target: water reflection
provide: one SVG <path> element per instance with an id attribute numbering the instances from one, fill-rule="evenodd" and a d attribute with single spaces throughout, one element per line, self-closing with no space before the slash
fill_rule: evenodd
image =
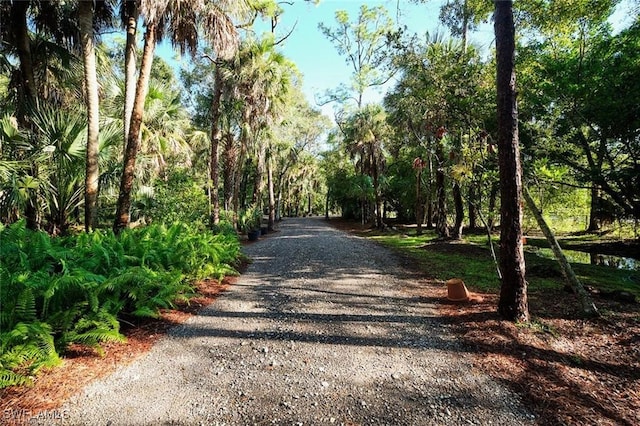
<path id="1" fill-rule="evenodd" d="M 617 269 L 632 270 L 640 270 L 640 266 L 637 259 L 616 256 L 606 255 L 594 253 L 589 253 L 590 259 L 590 263 L 594 265 L 600 265 L 604 266 L 613 267 Z"/>
<path id="2" fill-rule="evenodd" d="M 570 263 L 583 263 L 603 266 L 626 270 L 640 271 L 640 261 L 636 259 L 632 258 L 594 253 L 583 252 L 574 250 L 562 250 Z M 555 259 L 552 250 L 549 248 L 536 248 L 535 251 L 539 256 L 548 258 Z"/>

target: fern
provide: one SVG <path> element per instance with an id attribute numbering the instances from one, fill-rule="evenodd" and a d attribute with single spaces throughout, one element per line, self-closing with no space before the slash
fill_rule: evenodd
<path id="1" fill-rule="evenodd" d="M 120 325 L 116 317 L 108 311 L 103 309 L 90 316 L 84 316 L 75 323 L 73 328 L 63 333 L 60 339 L 61 344 L 66 348 L 72 343 L 76 343 L 91 347 L 95 349 L 102 355 L 103 351 L 100 344 L 105 342 L 112 341 L 125 342 L 126 338 L 119 332 Z"/>
<path id="2" fill-rule="evenodd" d="M 107 341 L 120 341 L 124 339 L 119 330 L 118 316 L 127 314 L 142 317 L 158 317 L 160 309 L 173 307 L 176 301 L 188 301 L 194 292 L 189 282 L 195 278 L 216 277 L 234 273 L 233 266 L 240 255 L 240 245 L 236 234 L 214 234 L 185 224 L 155 225 L 139 229 L 126 230 L 116 237 L 111 231 L 98 231 L 62 238 L 53 238 L 45 233 L 28 230 L 23 220 L 7 226 L 0 226 L 0 331 L 9 330 L 0 334 L 0 387 L 24 384 L 43 366 L 56 364 L 59 360 L 58 353 L 65 351 L 73 343 L 92 347 L 101 352 L 101 344 Z"/>
<path id="3" fill-rule="evenodd" d="M 61 361 L 56 351 L 50 328 L 47 324 L 37 321 L 29 323 L 18 322 L 11 331 L 0 334 L 0 388 L 10 386 L 30 383 L 32 375 L 36 374 L 39 369 L 58 365 Z"/>
<path id="4" fill-rule="evenodd" d="M 3 367 L 0 362 L 0 389 L 11 386 L 31 385 L 33 382 L 32 376 L 16 373 L 13 370 Z"/>

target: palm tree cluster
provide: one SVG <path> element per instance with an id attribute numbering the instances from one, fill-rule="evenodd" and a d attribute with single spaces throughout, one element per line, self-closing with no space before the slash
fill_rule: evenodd
<path id="1" fill-rule="evenodd" d="M 273 170 L 290 158 L 290 149 L 277 149 L 274 127 L 282 126 L 286 100 L 299 88 L 300 78 L 293 65 L 278 51 L 272 35 L 259 40 L 241 31 L 258 15 L 278 11 L 275 2 L 228 1 L 138 0 L 71 1 L 37 0 L 4 2 L 0 6 L 0 70 L 0 100 L 4 113 L 0 134 L 0 221 L 8 224 L 24 217 L 30 229 L 44 229 L 54 234 L 66 233 L 71 225 L 83 224 L 86 231 L 111 224 L 116 233 L 147 216 L 156 203 L 157 182 L 167 182 L 173 172 L 182 167 L 192 171 L 192 185 L 209 194 L 209 202 L 196 207 L 209 213 L 211 223 L 217 225 L 220 219 L 220 195 L 231 220 L 249 205 L 270 204 L 275 219 L 276 191 L 287 176 Z M 190 54 L 195 65 L 191 72 L 203 75 L 201 93 L 209 100 L 190 109 L 172 68 L 154 54 L 156 46 L 167 40 L 182 54 Z"/>

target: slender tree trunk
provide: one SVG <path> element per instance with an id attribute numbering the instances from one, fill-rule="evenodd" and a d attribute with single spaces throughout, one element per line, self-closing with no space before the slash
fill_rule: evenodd
<path id="1" fill-rule="evenodd" d="M 37 98 L 37 88 L 34 74 L 29 33 L 28 34 L 27 13 L 30 3 L 29 1 L 14 1 L 11 7 L 11 29 L 14 38 L 20 65 L 20 73 L 22 80 L 21 89 L 22 87 L 25 103 L 32 102 Z"/>
<path id="2" fill-rule="evenodd" d="M 434 186 L 433 173 L 433 160 L 430 148 L 427 155 L 428 177 L 427 195 L 425 204 L 426 210 L 425 222 L 426 228 L 430 230 L 433 229 L 433 190 Z"/>
<path id="3" fill-rule="evenodd" d="M 487 225 L 491 231 L 493 229 L 495 220 L 495 215 L 496 201 L 499 189 L 498 182 L 492 182 L 489 196 L 488 209 L 488 218 Z"/>
<path id="4" fill-rule="evenodd" d="M 417 226 L 416 235 L 422 235 L 422 224 L 424 215 L 423 212 L 423 206 L 421 194 L 421 189 L 422 167 L 418 165 L 416 176 L 416 220 Z"/>
<path id="5" fill-rule="evenodd" d="M 523 195 L 529 209 L 533 214 L 541 230 L 545 236 L 561 268 L 561 270 L 566 281 L 571 287 L 577 296 L 583 313 L 587 316 L 594 317 L 599 315 L 597 308 L 586 290 L 575 274 L 571 266 L 567 260 L 554 234 L 547 224 L 534 202 L 526 188 L 524 188 Z"/>
<path id="6" fill-rule="evenodd" d="M 98 157 L 99 141 L 99 103 L 93 25 L 93 2 L 81 1 L 78 6 L 80 33 L 83 57 L 84 69 L 85 100 L 87 105 L 87 120 L 88 124 L 86 156 L 85 197 L 85 231 L 88 232 L 96 227 L 99 173 Z"/>
<path id="7" fill-rule="evenodd" d="M 325 199 L 325 220 L 329 220 L 329 214 L 330 196 L 330 189 L 327 189 L 327 191 Z"/>
<path id="8" fill-rule="evenodd" d="M 129 134 L 131 119 L 136 93 L 136 43 L 137 27 L 138 11 L 136 1 L 127 0 L 125 5 L 126 9 L 126 33 L 125 58 L 125 92 L 124 96 L 125 100 L 124 108 L 123 112 L 124 142 L 123 146 L 125 151 Z"/>
<path id="9" fill-rule="evenodd" d="M 282 195 L 284 191 L 284 180 L 281 172 L 278 186 L 277 184 L 278 189 L 276 197 L 276 221 L 280 221 L 284 212 L 286 211 L 286 205 L 283 201 L 283 197 Z"/>
<path id="10" fill-rule="evenodd" d="M 140 147 L 141 132 L 140 132 L 143 119 L 145 99 L 147 94 L 149 83 L 151 69 L 156 41 L 156 23 L 149 24 L 145 32 L 143 53 L 140 74 L 137 83 L 135 100 L 131 118 L 131 122 L 128 136 L 122 175 L 115 219 L 113 229 L 116 234 L 129 225 L 130 219 L 131 195 L 135 173 L 135 167 L 137 155 Z"/>
<path id="11" fill-rule="evenodd" d="M 431 200 L 431 195 L 429 195 L 428 200 L 426 204 L 426 210 L 425 221 L 426 229 L 430 230 L 433 229 L 433 203 Z M 430 194 L 431 190 L 429 193 Z"/>
<path id="12" fill-rule="evenodd" d="M 591 198 L 590 203 L 590 208 L 589 223 L 587 229 L 588 232 L 595 232 L 601 230 L 601 211 L 602 207 L 601 190 L 597 184 L 593 183 L 591 189 L 590 194 Z"/>
<path id="13" fill-rule="evenodd" d="M 220 64 L 215 64 L 214 86 L 214 90 L 211 108 L 211 129 L 210 138 L 211 142 L 210 161 L 210 177 L 212 185 L 211 198 L 211 216 L 210 220 L 212 225 L 218 225 L 220 220 L 219 180 L 219 157 L 218 153 L 221 136 L 221 132 L 219 123 L 220 117 L 220 107 L 222 91 L 222 74 L 220 68 Z"/>
<path id="14" fill-rule="evenodd" d="M 464 206 L 460 187 L 457 182 L 453 184 L 452 193 L 454 202 L 455 216 L 455 220 L 451 236 L 455 240 L 459 240 L 462 238 L 464 215 Z"/>
<path id="15" fill-rule="evenodd" d="M 471 182 L 469 189 L 468 211 L 469 213 L 469 229 L 473 230 L 477 229 L 477 209 L 476 211 L 477 194 L 475 188 L 475 183 Z"/>
<path id="16" fill-rule="evenodd" d="M 466 55 L 468 48 L 468 37 L 469 19 L 468 4 L 468 0 L 464 0 L 463 5 L 463 13 L 462 20 L 463 18 L 462 27 L 462 35 L 463 51 Z"/>
<path id="17" fill-rule="evenodd" d="M 380 195 L 379 173 L 376 165 L 373 174 L 373 181 L 375 196 L 375 200 L 376 228 L 382 230 L 384 227 L 382 216 L 382 212 L 383 206 L 381 194 Z"/>
<path id="18" fill-rule="evenodd" d="M 229 211 L 232 210 L 234 203 L 234 189 L 235 185 L 234 183 L 235 171 L 237 167 L 237 149 L 233 135 L 227 132 L 225 139 L 223 154 L 223 174 L 224 196 L 224 202 L 225 210 Z"/>
<path id="19" fill-rule="evenodd" d="M 17 105 L 16 115 L 18 120 L 22 126 L 28 127 L 29 123 L 26 117 L 26 106 L 37 102 L 37 88 L 34 75 L 31 51 L 31 43 L 28 30 L 27 17 L 27 11 L 31 2 L 25 1 L 14 1 L 11 7 L 10 17 L 11 21 L 11 29 L 18 55 L 21 83 L 19 87 L 22 93 L 21 100 Z M 35 190 L 29 190 L 25 210 L 26 226 L 30 229 L 36 230 L 40 228 L 39 201 Z M 37 165 L 32 165 L 32 176 L 37 178 Z"/>
<path id="20" fill-rule="evenodd" d="M 527 294 L 527 283 L 525 279 L 525 264 L 522 239 L 522 189 L 520 155 L 518 132 L 518 115 L 516 98 L 515 75 L 515 30 L 513 18 L 512 0 L 495 0 L 494 24 L 496 40 L 497 64 L 497 102 L 498 148 L 501 204 L 500 268 L 502 275 L 502 280 L 498 310 L 501 316 L 507 320 L 527 322 L 529 318 Z"/>
<path id="21" fill-rule="evenodd" d="M 257 163 L 255 180 L 254 184 L 253 203 L 257 205 L 262 203 L 262 196 L 264 192 L 265 184 L 265 180 L 264 178 L 266 170 L 265 158 L 266 154 L 266 144 L 263 142 L 258 142 L 262 145 L 259 148 Z"/>
<path id="22" fill-rule="evenodd" d="M 269 206 L 268 229 L 269 231 L 273 231 L 275 227 L 276 211 L 276 206 L 274 185 L 273 172 L 273 160 L 270 155 L 267 159 L 267 173 L 269 200 Z"/>
<path id="23" fill-rule="evenodd" d="M 234 201 L 233 206 L 234 217 L 237 217 L 239 213 L 241 205 L 244 206 L 246 203 L 246 191 L 242 189 L 246 189 L 246 172 L 247 168 L 245 162 L 248 143 L 248 135 L 244 129 L 241 135 L 240 145 L 237 150 L 238 153 L 236 161 L 236 169 L 234 175 L 233 198 Z M 249 117 L 245 113 L 244 117 L 247 121 Z"/>
<path id="24" fill-rule="evenodd" d="M 439 238 L 449 238 L 450 234 L 447 222 L 447 211 L 445 185 L 444 160 L 444 153 L 441 141 L 437 141 L 437 150 L 438 166 L 436 172 L 436 198 L 437 202 L 436 211 L 436 231 Z"/>

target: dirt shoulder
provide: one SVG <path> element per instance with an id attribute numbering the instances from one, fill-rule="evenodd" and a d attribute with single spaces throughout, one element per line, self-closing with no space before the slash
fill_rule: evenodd
<path id="1" fill-rule="evenodd" d="M 65 355 L 61 366 L 43 371 L 34 379 L 33 386 L 12 387 L 0 390 L 0 424 L 29 424 L 33 418 L 48 415 L 58 417 L 66 415 L 58 409 L 73 395 L 81 391 L 83 387 L 113 372 L 116 368 L 130 364 L 145 354 L 173 327 L 184 322 L 204 307 L 213 303 L 218 296 L 237 281 L 237 277 L 229 276 L 221 282 L 213 280 L 203 280 L 194 285 L 200 295 L 190 300 L 189 304 L 178 305 L 175 309 L 165 309 L 161 311 L 161 317 L 157 319 L 138 320 L 122 330 L 127 339 L 126 343 L 111 342 L 103 344 L 104 354 L 100 354 L 95 351 L 76 346 Z"/>
<path id="2" fill-rule="evenodd" d="M 638 305 L 598 299 L 597 304 L 603 315 L 598 319 L 588 320 L 581 318 L 573 295 L 561 290 L 547 290 L 529 294 L 530 311 L 534 319 L 529 326 L 519 326 L 500 319 L 496 311 L 498 296 L 494 294 L 474 294 L 471 302 L 463 304 L 445 303 L 445 289 L 440 286 L 429 286 L 410 290 L 424 297 L 440 301 L 437 306 L 440 314 L 450 323 L 461 341 L 475 356 L 475 364 L 485 372 L 520 394 L 529 409 L 536 413 L 540 424 L 581 425 L 589 424 L 608 425 L 640 425 L 640 315 Z M 357 224 L 334 220 L 331 225 L 356 234 L 367 234 L 366 230 Z M 444 250 L 473 255 L 463 244 L 448 244 Z M 424 250 L 439 250 L 438 245 L 429 245 Z"/>

